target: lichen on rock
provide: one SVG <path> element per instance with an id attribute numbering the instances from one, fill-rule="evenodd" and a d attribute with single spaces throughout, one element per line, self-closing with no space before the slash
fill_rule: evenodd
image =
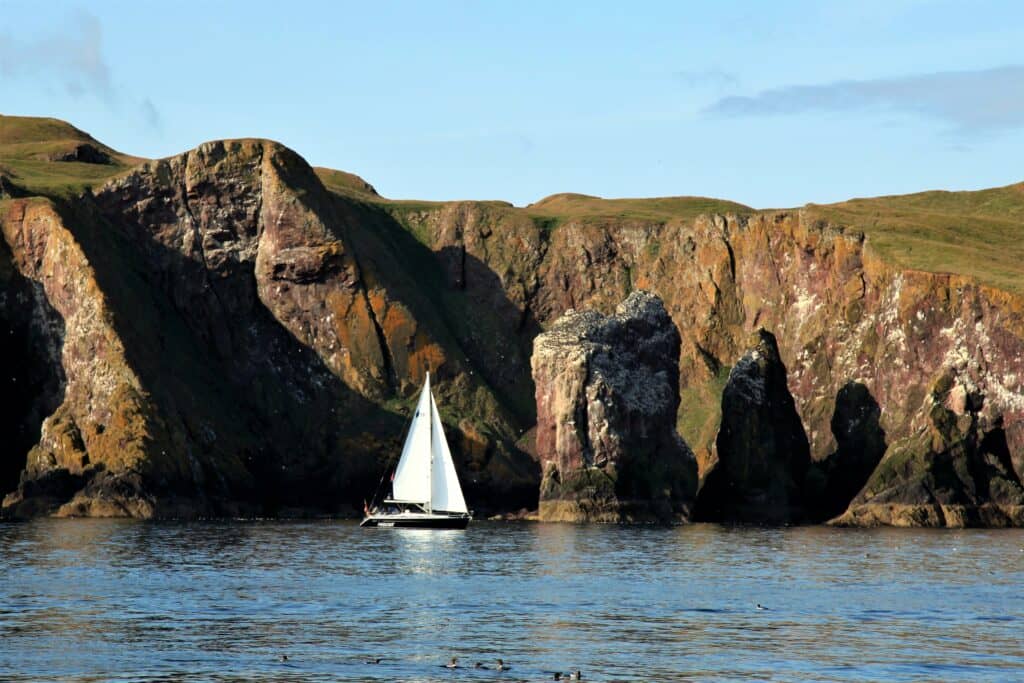
<path id="1" fill-rule="evenodd" d="M 696 465 L 692 452 L 674 430 L 679 401 L 678 384 L 679 335 L 659 298 L 645 291 L 635 291 L 608 317 L 594 311 L 568 312 L 535 340 L 532 367 L 536 387 L 538 422 L 535 447 L 544 469 L 538 512 L 541 520 L 617 522 L 687 520 L 696 486 Z"/>

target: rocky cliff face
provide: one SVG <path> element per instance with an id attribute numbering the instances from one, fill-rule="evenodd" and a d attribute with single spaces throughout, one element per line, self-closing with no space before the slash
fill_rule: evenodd
<path id="1" fill-rule="evenodd" d="M 951 371 L 946 370 L 935 381 L 923 401 L 922 412 L 914 433 L 892 444 L 887 455 L 847 510 L 835 523 L 841 525 L 872 526 L 880 525 L 937 527 L 946 526 L 1024 526 L 1024 489 L 1013 465 L 1005 434 L 1002 415 L 986 406 L 985 397 Z"/>
<path id="2" fill-rule="evenodd" d="M 679 336 L 660 299 L 646 292 L 636 290 L 608 317 L 593 311 L 568 312 L 535 340 L 532 364 L 537 400 L 536 450 L 543 467 L 539 515 L 544 521 L 590 521 L 607 522 L 687 519 L 696 489 L 696 463 L 691 451 L 675 432 L 675 419 L 679 407 L 678 384 Z"/>
<path id="3" fill-rule="evenodd" d="M 36 197 L 13 176 L 1 176 L 0 319 L 8 381 L 27 388 L 28 399 L 0 418 L 13 438 L 0 456 L 0 474 L 9 513 L 130 514 L 286 512 L 293 507 L 336 512 L 365 498 L 397 444 L 416 387 L 428 367 L 438 379 L 439 400 L 470 500 L 477 509 L 535 506 L 542 473 L 530 438 L 537 418 L 529 359 L 534 338 L 570 308 L 610 313 L 635 288 L 659 295 L 681 338 L 677 429 L 696 454 L 701 478 L 720 460 L 718 432 L 742 429 L 735 416 L 722 417 L 723 391 L 754 330 L 772 333 L 811 456 L 802 494 L 808 519 L 825 519 L 886 492 L 892 505 L 931 505 L 920 482 L 944 453 L 960 450 L 1000 463 L 993 481 L 1020 482 L 1024 464 L 1024 298 L 965 276 L 899 267 L 863 233 L 823 219 L 820 210 L 715 214 L 715 202 L 679 200 L 656 212 L 589 198 L 586 212 L 559 214 L 550 200 L 521 210 L 499 202 L 393 202 L 327 171 L 330 192 L 299 156 L 275 143 L 253 140 L 210 143 L 180 156 L 135 167 L 83 194 Z M 952 376 L 971 398 L 973 423 L 951 431 L 932 415 L 937 377 Z M 984 505 L 1002 485 L 964 484 L 974 498 L 933 496 L 941 505 Z M 61 160 L 52 165 L 90 179 L 108 166 Z M 874 510 L 847 518 L 851 524 L 896 521 Z M 1012 495 L 997 504 L 1012 524 Z M 973 518 L 944 514 L 944 524 L 968 523 Z"/>
<path id="4" fill-rule="evenodd" d="M 1019 370 L 1024 353 L 1024 301 L 965 276 L 905 270 L 880 257 L 862 233 L 822 222 L 806 211 L 765 213 L 746 216 L 700 216 L 691 221 L 652 221 L 599 219 L 567 220 L 552 229 L 546 222 L 518 220 L 510 209 L 476 207 L 457 218 L 443 211 L 402 217 L 424 233 L 435 250 L 462 250 L 497 274 L 520 315 L 547 324 L 561 311 L 571 307 L 591 307 L 606 311 L 633 286 L 647 288 L 662 298 L 682 337 L 679 432 L 695 451 L 703 478 L 718 459 L 716 440 L 721 424 L 721 394 L 732 365 L 743 355 L 749 333 L 762 327 L 778 340 L 779 354 L 788 371 L 787 383 L 809 443 L 814 481 L 809 483 L 810 517 L 820 518 L 843 511 L 888 446 L 915 433 L 932 379 L 946 368 L 966 378 L 1001 418 L 1015 476 L 1024 472 L 1024 377 Z M 489 246 L 495 241 L 530 245 L 509 259 Z M 450 224 L 484 226 L 459 233 Z M 504 235 L 495 239 L 492 225 L 502 224 Z M 514 334 L 515 326 L 506 324 L 506 334 Z"/>
<path id="5" fill-rule="evenodd" d="M 521 507 L 536 499 L 537 474 L 532 459 L 513 445 L 523 429 L 487 386 L 478 381 L 436 311 L 374 233 L 375 213 L 340 203 L 325 191 L 305 162 L 285 148 L 261 140 L 209 144 L 176 158 L 148 163 L 80 199 L 57 206 L 46 200 L 10 200 L 4 203 L 3 231 L 10 253 L 10 276 L 38 313 L 9 298 L 2 307 L 7 317 L 29 317 L 22 328 L 45 339 L 51 350 L 46 366 L 58 377 L 28 412 L 43 415 L 59 395 L 59 407 L 44 420 L 27 462 L 15 452 L 4 457 L 11 471 L 23 470 L 20 487 L 4 501 L 7 514 L 118 515 L 270 514 L 290 509 L 338 511 L 371 494 L 386 460 L 400 444 L 404 413 L 427 368 L 436 373 L 441 402 L 449 411 L 449 435 L 461 453 L 467 490 L 482 498 Z"/>

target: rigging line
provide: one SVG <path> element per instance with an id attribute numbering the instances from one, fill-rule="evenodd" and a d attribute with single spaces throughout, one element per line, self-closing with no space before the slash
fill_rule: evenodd
<path id="1" fill-rule="evenodd" d="M 432 390 L 427 386 L 429 395 L 427 408 L 428 412 L 429 439 L 430 457 L 430 461 L 428 471 L 428 485 L 429 497 L 427 505 L 427 512 L 432 514 L 433 490 L 433 474 L 434 458 L 433 435 L 433 403 Z"/>

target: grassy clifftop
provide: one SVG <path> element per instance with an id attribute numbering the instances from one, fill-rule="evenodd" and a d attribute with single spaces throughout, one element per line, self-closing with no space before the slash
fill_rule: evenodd
<path id="1" fill-rule="evenodd" d="M 983 283 L 1018 294 L 1024 292 L 1024 182 L 1004 187 L 972 192 L 931 191 L 913 194 L 854 199 L 830 205 L 808 205 L 803 209 L 810 218 L 860 230 L 868 236 L 870 245 L 883 257 L 901 267 L 932 272 L 970 275 Z M 29 193 L 61 197 L 71 196 L 120 174 L 145 159 L 118 152 L 71 125 L 56 119 L 0 115 L 0 174 Z M 580 194 L 566 193 L 552 195 L 521 209 L 504 202 L 476 202 L 513 214 L 520 214 L 552 228 L 570 220 L 666 222 L 672 220 L 687 221 L 706 213 L 753 214 L 756 209 L 728 200 L 688 196 L 648 198 L 610 199 Z M 368 204 L 384 205 L 396 212 L 438 209 L 450 203 L 415 200 L 394 200 L 381 197 L 370 183 L 351 173 L 319 167 L 315 172 L 329 191 Z"/>
<path id="2" fill-rule="evenodd" d="M 100 184 L 144 160 L 123 154 L 97 141 L 86 133 L 65 122 L 51 118 L 23 117 L 0 115 L 0 175 L 6 176 L 16 185 L 30 193 L 57 196 L 69 196 L 81 192 L 84 188 Z"/>
<path id="3" fill-rule="evenodd" d="M 572 193 L 553 194 L 525 208 L 532 215 L 549 217 L 563 220 L 582 218 L 612 218 L 632 220 L 665 221 L 674 219 L 691 220 L 700 214 L 715 213 L 752 213 L 753 209 L 739 203 L 712 198 L 683 196 L 670 197 L 606 199 L 599 197 Z"/>
<path id="4" fill-rule="evenodd" d="M 852 200 L 830 205 L 810 205 L 805 209 L 811 217 L 861 230 L 868 236 L 871 246 L 885 258 L 902 267 L 930 272 L 963 274 L 977 278 L 980 282 L 1018 294 L 1024 293 L 1024 182 L 1004 187 L 970 192 L 932 191 L 912 194 Z"/>

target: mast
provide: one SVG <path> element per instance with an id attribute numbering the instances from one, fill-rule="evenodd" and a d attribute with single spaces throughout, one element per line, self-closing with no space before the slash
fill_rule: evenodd
<path id="1" fill-rule="evenodd" d="M 428 469 L 428 485 L 427 489 L 430 493 L 427 502 L 427 514 L 432 513 L 433 469 L 434 458 L 433 437 L 433 404 L 432 391 L 430 387 L 429 369 L 426 373 L 425 390 L 430 397 L 428 404 L 428 418 L 430 426 L 429 436 L 430 452 L 430 461 Z"/>

